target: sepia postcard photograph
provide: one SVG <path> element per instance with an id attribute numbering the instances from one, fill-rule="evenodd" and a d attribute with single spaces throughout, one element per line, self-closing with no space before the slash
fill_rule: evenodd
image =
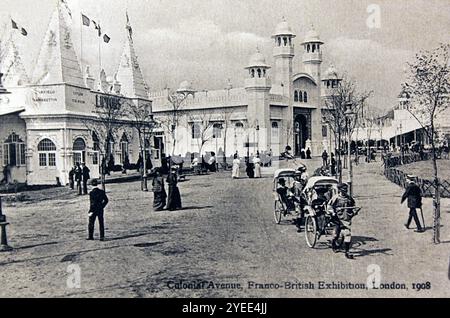
<path id="1" fill-rule="evenodd" d="M 152 0 L 0 0 L 0 298 L 107 298 L 186 299 L 173 308 L 177 313 L 254 313 L 271 316 L 270 299 L 330 298 L 449 298 L 450 290 L 450 0 Z M 213 299 L 255 299 L 218 306 Z M 193 301 L 207 298 L 212 302 L 199 305 Z"/>

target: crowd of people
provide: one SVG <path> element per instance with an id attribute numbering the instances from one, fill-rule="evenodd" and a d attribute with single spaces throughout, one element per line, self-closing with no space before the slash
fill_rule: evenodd
<path id="1" fill-rule="evenodd" d="M 74 190 L 76 185 L 76 188 L 78 195 L 87 195 L 88 193 L 88 188 L 87 186 L 90 179 L 90 169 L 84 164 L 86 163 L 76 163 L 69 172 L 69 186 L 71 190 Z"/>

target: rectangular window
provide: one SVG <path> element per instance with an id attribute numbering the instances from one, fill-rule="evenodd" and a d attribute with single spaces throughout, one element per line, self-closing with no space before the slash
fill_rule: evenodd
<path id="1" fill-rule="evenodd" d="M 26 145 L 24 144 L 20 144 L 20 165 L 25 166 L 26 166 Z"/>
<path id="2" fill-rule="evenodd" d="M 322 137 L 324 137 L 324 138 L 328 136 L 328 127 L 326 126 L 322 126 Z"/>
<path id="3" fill-rule="evenodd" d="M 54 153 L 48 153 L 48 165 L 51 167 L 56 167 L 56 154 Z"/>
<path id="4" fill-rule="evenodd" d="M 98 165 L 99 163 L 99 156 L 98 152 L 94 152 L 92 158 L 92 164 L 94 165 Z"/>
<path id="5" fill-rule="evenodd" d="M 45 153 L 39 153 L 39 166 L 42 167 L 46 167 L 47 165 L 47 154 Z"/>

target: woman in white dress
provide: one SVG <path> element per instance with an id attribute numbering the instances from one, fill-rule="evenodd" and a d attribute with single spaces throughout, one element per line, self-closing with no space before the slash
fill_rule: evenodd
<path id="1" fill-rule="evenodd" d="M 261 178 L 261 160 L 259 155 L 256 156 L 258 157 L 253 158 L 254 169 L 255 173 L 255 178 Z"/>
<path id="2" fill-rule="evenodd" d="M 240 176 L 240 160 L 238 158 L 237 154 L 235 154 L 234 157 L 232 169 L 232 178 L 234 179 L 238 179 Z"/>

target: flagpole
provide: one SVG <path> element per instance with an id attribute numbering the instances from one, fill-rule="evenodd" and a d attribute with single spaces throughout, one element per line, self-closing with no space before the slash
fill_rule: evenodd
<path id="1" fill-rule="evenodd" d="M 102 70 L 102 66 L 101 49 L 101 22 L 99 19 L 98 26 L 99 27 L 98 34 L 99 32 L 98 38 L 99 44 L 98 42 L 99 48 L 99 65 L 100 69 L 99 76 Z"/>
<path id="2" fill-rule="evenodd" d="M 84 77 L 83 59 L 83 27 L 84 29 L 83 20 L 83 15 L 81 12 L 80 17 L 80 28 L 81 32 L 80 37 L 80 61 L 81 69 L 83 77 Z"/>

